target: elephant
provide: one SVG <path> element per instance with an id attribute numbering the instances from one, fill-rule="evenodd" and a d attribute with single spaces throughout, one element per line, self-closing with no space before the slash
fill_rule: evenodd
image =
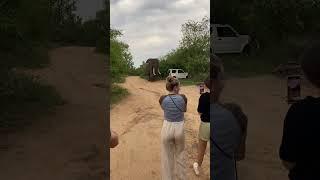
<path id="1" fill-rule="evenodd" d="M 146 61 L 146 76 L 147 76 L 149 81 L 153 81 L 155 80 L 157 76 L 161 75 L 160 71 L 159 70 L 159 59 L 153 58 L 151 58 Z"/>

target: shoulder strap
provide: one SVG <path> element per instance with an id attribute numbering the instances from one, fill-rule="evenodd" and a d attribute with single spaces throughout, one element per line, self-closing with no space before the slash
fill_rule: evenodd
<path id="1" fill-rule="evenodd" d="M 179 111 L 183 112 L 176 104 L 175 102 L 170 95 L 168 95 L 174 104 L 179 110 Z"/>
<path id="2" fill-rule="evenodd" d="M 224 104 L 224 107 L 232 113 L 236 119 L 241 131 L 241 138 L 240 143 L 235 153 L 235 159 L 238 161 L 242 160 L 245 158 L 246 146 L 247 127 L 248 122 L 248 118 L 239 105 L 234 103 L 226 103 L 228 104 Z"/>

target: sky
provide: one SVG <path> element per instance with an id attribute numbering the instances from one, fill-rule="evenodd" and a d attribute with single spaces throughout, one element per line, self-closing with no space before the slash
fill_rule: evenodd
<path id="1" fill-rule="evenodd" d="M 177 47 L 182 35 L 181 32 L 181 25 L 189 20 L 200 20 L 206 16 L 210 17 L 210 0 L 110 0 L 110 27 L 116 29 L 121 30 L 124 35 L 120 39 L 129 45 L 133 58 L 134 66 L 138 67 L 145 61 L 149 58 L 158 58 L 166 54 Z"/>
<path id="2" fill-rule="evenodd" d="M 85 20 L 95 18 L 96 14 L 96 12 L 102 9 L 103 9 L 104 5 L 104 0 L 76 0 L 78 1 L 76 7 L 77 7 L 76 14 L 77 14 Z"/>

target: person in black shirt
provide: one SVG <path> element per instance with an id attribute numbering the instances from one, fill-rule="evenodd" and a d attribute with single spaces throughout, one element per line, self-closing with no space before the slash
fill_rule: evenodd
<path id="1" fill-rule="evenodd" d="M 210 139 L 210 94 L 209 92 L 205 92 L 200 96 L 197 110 L 200 115 L 201 123 L 199 129 L 199 133 L 198 138 L 199 136 L 198 149 L 198 157 L 197 161 L 193 165 L 194 170 L 196 175 L 199 175 L 199 168 L 201 167 L 203 160 L 207 144 L 207 143 Z M 210 77 L 208 77 L 205 81 L 205 85 L 207 89 L 210 87 Z"/>
<path id="2" fill-rule="evenodd" d="M 320 98 L 312 97 L 309 96 L 304 99 L 292 105 L 289 109 L 285 118 L 284 122 L 282 142 L 280 147 L 279 154 L 284 166 L 289 170 L 289 180 L 313 180 L 320 179 L 320 171 L 319 173 L 320 161 L 320 133 Z M 320 42 L 317 42 L 303 53 L 301 57 L 301 67 L 307 79 L 320 91 Z"/>

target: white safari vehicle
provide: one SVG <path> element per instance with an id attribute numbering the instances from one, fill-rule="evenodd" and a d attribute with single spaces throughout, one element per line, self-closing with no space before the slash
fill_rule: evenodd
<path id="1" fill-rule="evenodd" d="M 210 29 L 211 33 L 212 47 L 213 51 L 215 54 L 230 53 L 249 53 L 250 49 L 250 37 L 247 35 L 240 35 L 234 28 L 229 25 L 216 24 L 212 24 Z"/>
<path id="2" fill-rule="evenodd" d="M 170 76 L 180 79 L 188 78 L 188 73 L 181 69 L 170 69 L 168 70 L 169 76 Z"/>

